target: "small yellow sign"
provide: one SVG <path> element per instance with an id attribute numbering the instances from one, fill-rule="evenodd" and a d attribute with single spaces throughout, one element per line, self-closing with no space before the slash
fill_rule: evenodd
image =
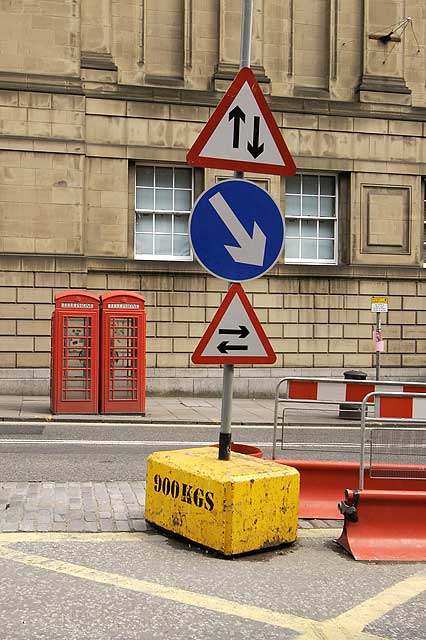
<path id="1" fill-rule="evenodd" d="M 371 299 L 371 311 L 375 313 L 387 313 L 388 311 L 388 297 L 386 296 L 373 296 Z"/>

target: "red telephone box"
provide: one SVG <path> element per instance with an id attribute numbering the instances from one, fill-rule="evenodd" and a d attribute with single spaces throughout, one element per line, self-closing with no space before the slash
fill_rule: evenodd
<path id="1" fill-rule="evenodd" d="M 55 295 L 55 307 L 52 318 L 51 384 L 51 411 L 56 414 L 65 413 L 80 413 L 85 414 L 98 413 L 99 395 L 99 308 L 100 304 L 98 296 L 82 291 L 69 291 Z"/>
<path id="2" fill-rule="evenodd" d="M 101 390 L 100 413 L 145 413 L 146 385 L 146 319 L 144 307 L 144 299 L 142 295 L 126 291 L 115 291 L 101 295 L 102 307 L 101 334 Z"/>

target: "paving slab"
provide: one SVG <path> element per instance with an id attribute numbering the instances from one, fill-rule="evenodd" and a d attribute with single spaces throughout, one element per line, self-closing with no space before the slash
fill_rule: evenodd
<path id="1" fill-rule="evenodd" d="M 112 414 L 67 414 L 55 415 L 50 412 L 50 399 L 46 396 L 26 396 L 0 395 L 0 423 L 14 420 L 25 422 L 49 421 L 56 422 L 80 422 L 89 423 L 93 422 L 160 423 L 169 423 L 177 422 L 219 424 L 221 417 L 221 398 L 179 397 L 147 397 L 146 415 L 132 414 L 128 415 Z M 233 424 L 273 424 L 273 409 L 274 401 L 266 399 L 234 399 L 233 410 Z"/>

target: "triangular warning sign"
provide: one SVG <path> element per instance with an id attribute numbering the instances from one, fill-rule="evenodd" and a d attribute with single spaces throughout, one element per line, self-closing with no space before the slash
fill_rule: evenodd
<path id="1" fill-rule="evenodd" d="M 248 298 L 240 284 L 233 284 L 230 288 L 193 354 L 192 362 L 196 364 L 274 364 L 276 356 Z"/>
<path id="2" fill-rule="evenodd" d="M 294 175 L 296 167 L 259 85 L 250 68 L 243 68 L 239 72 L 223 98 L 188 153 L 186 158 L 188 163 L 195 166 L 281 175 Z"/>

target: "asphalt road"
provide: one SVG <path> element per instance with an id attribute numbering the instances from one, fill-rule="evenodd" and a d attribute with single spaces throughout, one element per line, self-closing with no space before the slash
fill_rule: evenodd
<path id="1" fill-rule="evenodd" d="M 0 427 L 0 445 L 1 477 L 2 481 L 81 481 L 140 480 L 145 478 L 146 460 L 151 452 L 166 449 L 177 449 L 207 445 L 218 442 L 219 429 L 218 425 L 185 425 L 181 424 L 145 425 L 136 424 L 124 425 L 77 424 L 65 425 L 51 423 L 15 426 L 11 423 L 3 423 Z M 311 459 L 321 456 L 325 459 L 358 460 L 357 444 L 360 430 L 345 425 L 338 429 L 334 429 L 331 437 L 329 430 L 320 428 L 292 429 L 287 432 L 289 446 L 285 451 L 277 450 L 277 457 L 295 459 L 300 458 Z M 272 457 L 273 427 L 239 426 L 232 429 L 233 442 L 258 445 L 263 449 L 265 457 Z M 339 442 L 339 446 L 332 450 L 325 446 L 332 438 Z"/>
<path id="2" fill-rule="evenodd" d="M 423 563 L 372 563 L 356 562 L 332 542 L 341 532 L 341 523 L 336 522 L 336 529 L 301 529 L 294 545 L 248 554 L 229 561 L 189 542 L 150 528 L 140 533 L 0 533 L 0 638 L 6 640 L 74 640 L 245 640 L 249 638 L 273 640 L 425 640 L 426 573 Z M 144 479 L 146 456 L 152 451 L 210 444 L 218 440 L 218 426 L 182 425 L 46 425 L 14 427 L 3 423 L 0 430 L 0 479 L 14 481 L 72 481 Z M 330 435 L 324 429 L 290 430 L 294 457 L 315 457 Z M 271 453 L 272 427 L 235 427 L 233 441 L 261 445 L 267 457 Z M 343 425 L 332 434 L 342 444 L 339 451 L 325 453 L 327 457 L 356 458 L 357 430 Z"/>

